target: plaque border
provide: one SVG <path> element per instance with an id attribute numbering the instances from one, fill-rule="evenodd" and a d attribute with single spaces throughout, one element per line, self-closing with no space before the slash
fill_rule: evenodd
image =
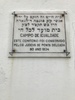
<path id="1" fill-rule="evenodd" d="M 34 58 L 32 57 L 37 58 L 38 58 L 38 56 L 35 56 L 35 55 L 35 53 L 39 54 L 38 53 L 40 54 L 41 53 L 49 53 L 47 54 L 51 53 L 54 54 L 52 53 L 56 54 L 55 53 L 59 54 L 63 53 L 61 54 L 65 54 L 65 56 L 49 56 L 49 58 L 64 58 L 62 57 L 70 58 L 70 52 L 68 52 L 67 45 L 67 40 L 66 27 L 66 23 L 65 16 L 67 15 L 66 11 L 51 11 L 53 12 L 49 11 L 24 11 L 26 12 L 22 11 L 24 12 L 20 11 L 15 11 L 12 13 L 13 17 L 13 26 L 12 39 L 12 48 L 10 52 L 9 53 L 9 57 L 13 57 L 11 58 L 15 57 L 19 57 L 22 58 L 20 57 L 27 58 Z M 28 15 L 35 14 L 43 14 L 43 15 L 47 14 L 51 15 L 49 14 L 62 14 L 64 18 L 64 27 L 65 41 L 65 50 L 63 50 L 63 52 L 17 52 L 13 49 L 14 37 L 15 21 L 15 17 L 18 15 L 16 14 L 22 14 L 20 15 L 28 14 L 26 15 L 30 14 Z M 25 57 L 21 56 L 15 56 L 12 54 L 17 54 L 15 53 L 20 54 L 29 53 L 30 54 L 34 54 L 34 55 L 34 56 L 23 56 Z M 45 56 L 41 56 L 43 58 L 44 57 L 45 59 Z M 40 55 L 39 57 L 40 58 Z"/>

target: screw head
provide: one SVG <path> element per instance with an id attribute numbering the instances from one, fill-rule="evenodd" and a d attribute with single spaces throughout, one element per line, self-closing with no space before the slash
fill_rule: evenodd
<path id="1" fill-rule="evenodd" d="M 17 14 L 15 14 L 15 17 L 17 17 Z"/>
<path id="2" fill-rule="evenodd" d="M 66 52 L 66 50 L 63 50 L 63 52 Z"/>
<path id="3" fill-rule="evenodd" d="M 64 14 L 62 14 L 62 17 L 64 17 Z"/>
<path id="4" fill-rule="evenodd" d="M 12 52 L 14 53 L 16 50 L 13 49 Z"/>

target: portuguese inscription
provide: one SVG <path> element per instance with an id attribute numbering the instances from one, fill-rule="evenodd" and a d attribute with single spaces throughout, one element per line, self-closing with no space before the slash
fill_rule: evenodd
<path id="1" fill-rule="evenodd" d="M 31 13 L 33 14 L 25 13 L 21 14 L 14 14 L 15 19 L 14 22 L 14 34 L 13 45 L 13 49 L 15 49 L 17 53 L 18 52 L 63 52 L 64 49 L 65 51 L 65 45 L 66 47 L 65 40 L 65 36 L 64 21 L 64 16 L 63 18 L 62 14 L 58 14 L 56 13 L 52 14 L 42 13 L 44 14 L 38 13 Z"/>

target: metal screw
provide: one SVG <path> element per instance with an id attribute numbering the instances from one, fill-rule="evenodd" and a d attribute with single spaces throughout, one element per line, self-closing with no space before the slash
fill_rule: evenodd
<path id="1" fill-rule="evenodd" d="M 62 17 L 64 17 L 64 14 L 62 14 Z"/>
<path id="2" fill-rule="evenodd" d="M 15 17 L 17 17 L 17 14 L 15 14 Z"/>
<path id="3" fill-rule="evenodd" d="M 66 52 L 66 50 L 63 50 L 63 52 Z"/>
<path id="4" fill-rule="evenodd" d="M 13 49 L 12 52 L 14 53 L 16 50 Z"/>

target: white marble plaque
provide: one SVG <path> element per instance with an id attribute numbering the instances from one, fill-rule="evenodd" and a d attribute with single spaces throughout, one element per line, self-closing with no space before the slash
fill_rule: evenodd
<path id="1" fill-rule="evenodd" d="M 68 51 L 67 44 L 67 39 L 66 22 L 66 13 L 64 11 L 58 12 L 44 12 L 40 11 L 42 12 L 14 12 L 13 15 L 13 29 L 12 42 L 11 51 L 9 53 L 11 58 L 12 57 L 69 57 L 70 52 Z"/>

